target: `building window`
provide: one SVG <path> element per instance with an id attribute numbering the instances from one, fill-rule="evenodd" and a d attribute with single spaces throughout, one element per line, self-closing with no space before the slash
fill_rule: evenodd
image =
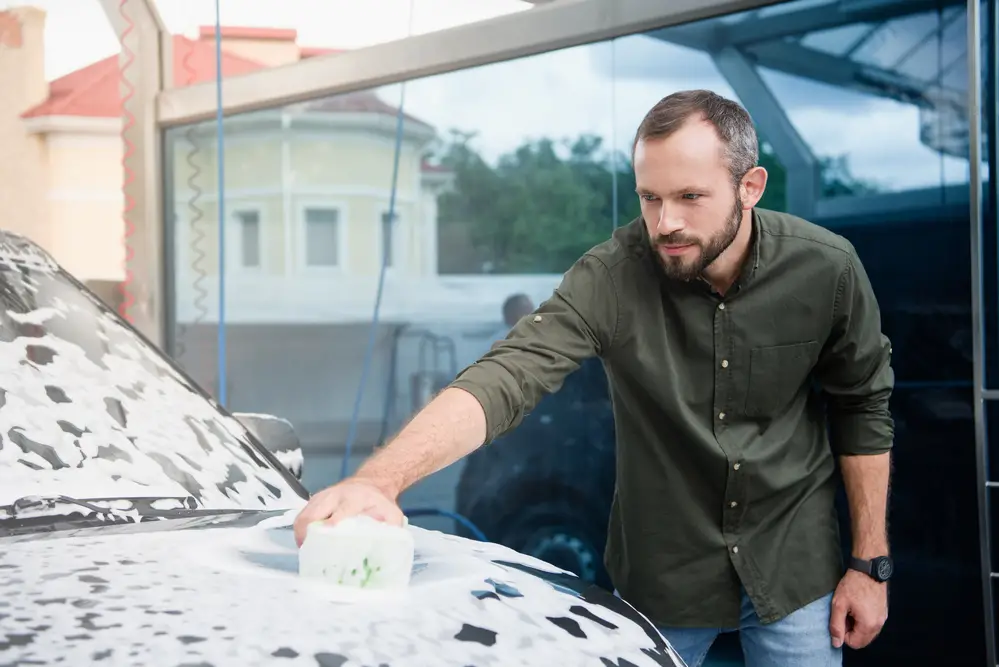
<path id="1" fill-rule="evenodd" d="M 393 254 L 394 244 L 394 235 L 395 225 L 398 221 L 398 215 L 384 212 L 381 217 L 382 258 L 386 267 L 393 266 L 394 259 Z"/>
<path id="2" fill-rule="evenodd" d="M 261 263 L 261 232 L 260 215 L 258 211 L 236 211 L 235 216 L 237 223 L 237 239 L 240 265 L 244 268 L 259 268 Z"/>
<path id="3" fill-rule="evenodd" d="M 316 267 L 336 267 L 339 263 L 339 233 L 340 217 L 338 209 L 322 208 L 306 208 L 305 213 L 305 221 L 306 265 Z"/>

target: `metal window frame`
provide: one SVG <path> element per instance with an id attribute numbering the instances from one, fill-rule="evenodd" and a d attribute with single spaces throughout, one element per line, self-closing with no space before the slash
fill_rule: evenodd
<path id="1" fill-rule="evenodd" d="M 985 359 L 985 311 L 983 289 L 984 254 L 982 244 L 984 225 L 983 182 L 981 166 L 982 154 L 982 112 L 983 108 L 982 55 L 982 25 L 981 0 L 967 0 L 969 147 L 969 180 L 971 245 L 971 267 L 974 397 L 976 467 L 979 513 L 979 532 L 986 659 L 988 665 L 997 665 L 994 609 L 990 495 L 995 491 L 989 476 L 989 451 L 986 401 L 999 399 L 999 391 L 991 390 L 986 386 Z M 990 27 L 990 39 L 994 42 L 997 38 L 995 24 Z M 996 174 L 990 174 L 990 188 L 997 188 Z M 989 13 L 994 17 L 996 13 L 994 8 Z M 994 4 L 997 0 L 987 0 Z"/>
<path id="2" fill-rule="evenodd" d="M 626 0 L 568 0 L 543 4 L 517 13 L 341 53 L 310 58 L 300 62 L 224 79 L 222 86 L 223 113 L 227 115 L 275 107 L 331 95 L 372 88 L 483 65 L 506 61 L 723 15 L 779 4 L 784 0 Z M 162 91 L 156 100 L 160 127 L 168 127 L 207 120 L 217 115 L 215 84 L 210 82 Z"/>
<path id="3" fill-rule="evenodd" d="M 134 254 L 127 267 L 133 276 L 128 288 L 134 300 L 129 312 L 136 327 L 156 345 L 163 347 L 167 329 L 164 285 L 169 284 L 164 253 L 166 234 L 164 222 L 161 136 L 156 117 L 156 101 L 170 75 L 172 59 L 172 40 L 152 0 L 100 0 L 100 4 L 123 47 L 119 59 L 131 95 L 126 108 L 131 118 L 123 120 L 122 139 L 125 146 L 125 159 L 123 167 L 123 196 L 132 207 L 122 215 L 134 226 L 134 232 L 129 236 L 128 245 Z"/>

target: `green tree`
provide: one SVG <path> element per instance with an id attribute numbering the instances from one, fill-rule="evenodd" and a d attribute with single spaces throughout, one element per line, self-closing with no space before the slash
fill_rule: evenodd
<path id="1" fill-rule="evenodd" d="M 454 174 L 454 187 L 439 198 L 439 273 L 562 273 L 589 248 L 608 238 L 615 224 L 623 225 L 638 217 L 640 210 L 632 167 L 628 155 L 606 151 L 601 138 L 590 134 L 558 142 L 549 138 L 528 141 L 498 159 L 496 166 L 491 166 L 472 148 L 473 133 L 454 131 L 429 155 Z M 874 191 L 874 186 L 851 177 L 845 157 L 821 159 L 820 164 L 823 196 L 834 196 Z M 767 142 L 760 142 L 760 164 L 769 171 L 768 188 L 759 206 L 776 210 L 786 209 L 786 171 Z"/>

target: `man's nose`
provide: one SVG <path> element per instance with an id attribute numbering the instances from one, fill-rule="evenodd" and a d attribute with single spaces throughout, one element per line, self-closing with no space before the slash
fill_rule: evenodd
<path id="1" fill-rule="evenodd" d="M 668 235 L 672 233 L 683 229 L 685 224 L 682 218 L 674 215 L 670 215 L 663 206 L 659 219 L 657 230 L 660 235 Z"/>

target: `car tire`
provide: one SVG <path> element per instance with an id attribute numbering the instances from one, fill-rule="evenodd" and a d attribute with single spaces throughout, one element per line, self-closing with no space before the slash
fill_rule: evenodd
<path id="1" fill-rule="evenodd" d="M 602 547 L 582 521 L 570 515 L 546 512 L 537 514 L 511 527 L 498 541 L 520 552 L 572 573 L 584 580 L 610 590 L 611 585 L 603 563 Z"/>

